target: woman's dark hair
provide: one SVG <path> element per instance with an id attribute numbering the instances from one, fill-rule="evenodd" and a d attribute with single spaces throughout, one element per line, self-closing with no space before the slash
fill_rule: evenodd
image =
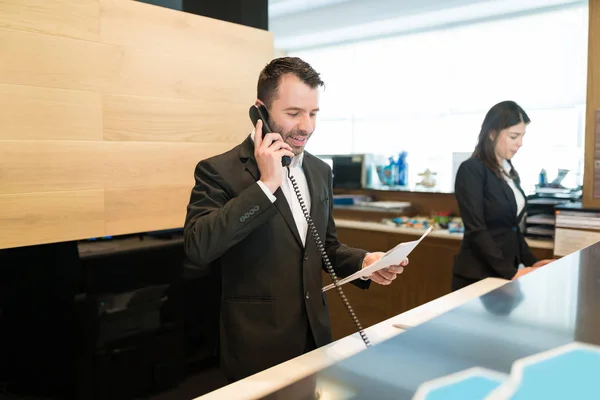
<path id="1" fill-rule="evenodd" d="M 479 136 L 478 141 L 472 156 L 483 161 L 485 165 L 494 171 L 499 178 L 503 179 L 503 170 L 501 165 L 499 165 L 495 151 L 496 144 L 498 140 L 500 131 L 521 123 L 529 124 L 531 121 L 525 111 L 514 101 L 504 101 L 495 105 L 489 110 L 484 119 Z M 519 179 L 518 175 L 511 162 L 509 161 L 511 168 L 509 176 L 515 180 Z"/>

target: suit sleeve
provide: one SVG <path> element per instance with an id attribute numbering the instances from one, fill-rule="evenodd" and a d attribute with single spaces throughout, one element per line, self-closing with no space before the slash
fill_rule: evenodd
<path id="1" fill-rule="evenodd" d="M 219 258 L 230 248 L 244 239 L 255 229 L 264 223 L 276 213 L 276 209 L 259 184 L 253 184 L 235 197 L 231 196 L 226 181 L 213 165 L 206 161 L 200 161 L 197 166 L 195 172 L 195 183 L 190 196 L 184 228 L 184 249 L 186 258 L 198 269 L 208 272 L 211 262 Z"/>
<path id="2" fill-rule="evenodd" d="M 329 171 L 328 184 L 329 196 L 330 200 L 329 205 L 329 218 L 327 226 L 325 245 L 325 249 L 335 271 L 337 276 L 342 277 L 348 276 L 358 271 L 362 268 L 362 263 L 367 251 L 361 249 L 353 248 L 339 242 L 333 215 L 333 199 L 332 178 L 331 171 Z M 356 279 L 350 283 L 362 289 L 367 289 L 370 285 L 371 280 L 366 280 Z M 325 263 L 323 263 L 323 269 L 328 273 Z"/>
<path id="3" fill-rule="evenodd" d="M 505 261 L 501 250 L 497 245 L 487 228 L 484 217 L 484 190 L 485 166 L 472 163 L 463 163 L 457 173 L 455 184 L 455 194 L 461 215 L 465 228 L 465 238 L 468 242 L 487 264 L 501 276 L 506 279 L 511 279 L 515 274 L 514 267 Z"/>

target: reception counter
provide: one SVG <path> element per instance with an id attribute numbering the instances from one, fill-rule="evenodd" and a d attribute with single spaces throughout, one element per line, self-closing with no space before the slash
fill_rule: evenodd
<path id="1" fill-rule="evenodd" d="M 506 399 L 518 392 L 518 398 L 562 399 L 567 398 L 590 399 L 598 397 L 597 375 L 600 370 L 600 273 L 597 261 L 600 257 L 600 242 L 560 259 L 515 281 L 485 280 L 371 327 L 366 331 L 375 344 L 366 349 L 355 334 L 209 394 L 202 398 L 250 399 L 255 398 L 284 399 L 444 399 L 455 388 L 465 398 Z M 529 368 L 543 363 L 545 368 Z"/>
<path id="2" fill-rule="evenodd" d="M 406 312 L 450 293 L 454 257 L 460 250 L 462 234 L 439 229 L 432 231 L 409 256 L 411 262 L 390 288 L 373 285 L 367 292 L 347 284 L 346 293 L 363 325 L 367 327 Z M 340 241 L 350 246 L 364 249 L 368 251 L 386 251 L 399 243 L 416 240 L 425 231 L 422 229 L 391 226 L 378 222 L 336 217 L 335 220 Z M 350 335 L 355 330 L 352 322 L 347 318 L 345 308 L 336 296 L 328 296 L 334 340 Z M 527 239 L 533 253 L 540 259 L 553 258 L 553 243 Z M 323 282 L 330 282 L 330 278 L 323 272 Z"/>
<path id="3" fill-rule="evenodd" d="M 257 399 L 313 374 L 320 370 L 367 349 L 357 332 L 323 347 L 234 383 L 197 398 L 202 400 L 223 399 Z M 372 345 L 376 344 L 401 334 L 429 320 L 507 283 L 508 281 L 493 278 L 489 278 L 447 295 L 409 311 L 398 315 L 365 329 L 367 335 Z M 338 398 L 336 397 L 321 397 L 324 398 Z"/>

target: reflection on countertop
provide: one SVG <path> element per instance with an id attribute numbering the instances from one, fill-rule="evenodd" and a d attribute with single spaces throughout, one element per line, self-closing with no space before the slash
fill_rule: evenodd
<path id="1" fill-rule="evenodd" d="M 365 221 L 361 221 L 335 218 L 335 222 L 337 227 L 375 231 L 414 235 L 419 236 L 423 234 L 426 230 L 425 228 L 413 228 L 393 226 L 379 222 Z M 428 235 L 431 237 L 435 237 L 449 239 L 462 240 L 464 234 L 460 233 L 452 233 L 445 229 L 435 229 Z M 544 249 L 553 249 L 554 245 L 553 241 L 549 240 L 541 240 L 526 238 L 528 245 L 533 248 Z"/>

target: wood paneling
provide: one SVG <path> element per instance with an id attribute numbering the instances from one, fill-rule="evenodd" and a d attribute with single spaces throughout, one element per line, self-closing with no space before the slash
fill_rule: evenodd
<path id="1" fill-rule="evenodd" d="M 108 235 L 118 235 L 155 230 L 156 225 L 160 225 L 161 229 L 180 228 L 184 223 L 187 205 L 191 191 L 191 185 L 171 186 L 136 188 L 114 189 L 105 191 L 105 209 L 106 231 Z"/>
<path id="2" fill-rule="evenodd" d="M 583 196 L 583 206 L 590 208 L 600 208 L 600 198 L 594 198 L 595 152 L 596 118 L 596 113 L 600 108 L 600 0 L 589 0 L 589 20 L 588 53 L 587 100 L 586 108 L 585 153 Z"/>
<path id="3" fill-rule="evenodd" d="M 99 5 L 98 0 L 1 0 L 0 5 L 0 27 L 76 38 L 94 40 L 99 39 Z"/>
<path id="4" fill-rule="evenodd" d="M 104 236 L 104 195 L 102 190 L 93 190 L 89 191 L 72 191 L 45 193 L 35 193 L 4 195 L 0 195 L 0 248 L 16 247 L 29 244 L 41 244 L 99 236 Z"/>
<path id="5" fill-rule="evenodd" d="M 260 53 L 268 53 L 272 55 L 274 51 L 271 43 L 265 40 L 265 33 L 261 30 L 247 27 L 237 24 L 231 24 L 217 19 L 199 18 L 193 14 L 166 9 L 159 7 L 140 7 L 131 1 L 115 0 L 100 0 L 101 13 L 100 36 L 102 42 L 169 53 L 177 52 L 202 55 L 211 54 L 226 57 L 226 61 L 236 64 L 241 63 L 247 66 L 246 62 L 251 63 L 250 70 L 261 69 L 264 65 L 260 59 L 253 57 L 241 60 L 240 55 L 248 53 L 248 48 Z"/>
<path id="6" fill-rule="evenodd" d="M 179 53 L 175 54 L 78 40 L 69 38 L 5 29 L 0 29 L 0 42 L 4 42 L 0 67 L 0 82 L 25 85 L 161 97 L 191 99 L 211 99 L 217 101 L 252 104 L 255 96 L 255 85 L 260 69 L 254 69 L 244 61 L 244 56 L 255 57 L 250 54 L 240 53 L 239 63 L 221 62 L 216 63 L 212 61 L 216 55 Z"/>
<path id="7" fill-rule="evenodd" d="M 129 141 L 197 142 L 228 143 L 241 142 L 251 128 L 247 115 L 249 106 L 245 103 L 241 104 L 217 102 L 209 100 L 187 100 L 107 94 L 102 99 L 104 135 L 104 140 Z"/>
<path id="8" fill-rule="evenodd" d="M 8 194 L 42 192 L 87 190 L 103 188 L 103 177 L 106 173 L 102 167 L 103 161 L 103 142 L 95 141 L 74 141 L 48 140 L 18 141 L 9 140 L 0 142 L 2 153 L 0 160 L 0 194 Z"/>
<path id="9" fill-rule="evenodd" d="M 0 139 L 11 139 L 30 140 L 34 139 L 67 140 L 102 140 L 102 110 L 100 93 L 58 89 L 51 89 L 36 87 L 0 84 Z"/>
<path id="10" fill-rule="evenodd" d="M 111 76 L 117 77 L 122 64 L 121 59 L 125 57 L 118 46 L 107 45 L 99 43 L 10 29 L 0 29 L 0 41 L 2 58 L 0 58 L 0 82 L 4 83 L 53 88 L 99 91 L 107 91 L 111 85 Z M 12 3 L 19 0 L 7 0 Z"/>
<path id="11" fill-rule="evenodd" d="M 105 163 L 104 170 L 106 171 L 104 188 L 114 188 L 185 185 L 192 187 L 194 183 L 193 174 L 198 161 L 215 154 L 221 153 L 232 147 L 232 143 L 211 144 L 189 143 L 134 142 L 133 142 L 103 142 Z"/>
<path id="12" fill-rule="evenodd" d="M 73 141 L 0 141 L 4 155 L 0 159 L 0 194 L 119 188 L 136 187 L 184 185 L 192 186 L 194 169 L 199 160 L 224 151 L 232 145 L 226 143 L 218 144 L 142 142 Z"/>
<path id="13" fill-rule="evenodd" d="M 273 58 L 273 37 L 269 32 L 129 0 L 0 0 L 0 208 L 0 248 L 182 227 L 192 185 L 194 170 L 199 160 L 221 153 L 240 143 L 252 128 L 247 113 L 256 96 L 256 83 L 260 70 Z"/>

